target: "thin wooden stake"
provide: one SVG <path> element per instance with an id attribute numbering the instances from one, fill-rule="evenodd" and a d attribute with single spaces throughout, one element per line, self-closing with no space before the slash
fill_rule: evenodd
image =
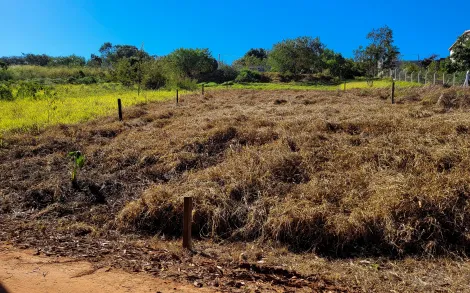
<path id="1" fill-rule="evenodd" d="M 391 96 L 391 100 L 392 104 L 394 104 L 394 100 L 395 86 L 395 82 L 393 79 L 392 83 Z"/>
<path id="2" fill-rule="evenodd" d="M 179 97 L 178 88 L 176 91 L 176 104 L 180 103 L 179 102 Z"/>
<path id="3" fill-rule="evenodd" d="M 192 197 L 184 197 L 184 207 L 183 228 L 183 248 L 190 249 L 191 251 L 192 247 L 191 233 L 192 219 Z"/>
<path id="4" fill-rule="evenodd" d="M 122 115 L 122 106 L 121 99 L 118 99 L 118 113 L 119 121 L 122 121 L 123 120 Z"/>

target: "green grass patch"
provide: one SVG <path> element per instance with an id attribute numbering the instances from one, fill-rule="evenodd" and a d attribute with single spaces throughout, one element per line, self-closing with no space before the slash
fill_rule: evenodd
<path id="1" fill-rule="evenodd" d="M 101 84 L 99 85 L 59 85 L 53 88 L 57 94 L 53 98 L 49 98 L 40 92 L 36 98 L 31 98 L 17 99 L 13 101 L 0 101 L 0 132 L 15 130 L 25 130 L 38 129 L 49 125 L 60 124 L 70 124 L 82 122 L 98 117 L 109 115 L 117 111 L 117 99 L 120 98 L 124 108 L 133 105 L 155 101 L 160 101 L 170 99 L 175 96 L 175 91 L 142 91 L 138 96 L 136 90 L 127 88 L 114 84 Z"/>

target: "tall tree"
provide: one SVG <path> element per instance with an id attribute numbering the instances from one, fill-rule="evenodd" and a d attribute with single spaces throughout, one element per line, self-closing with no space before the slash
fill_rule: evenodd
<path id="1" fill-rule="evenodd" d="M 448 59 L 446 63 L 446 67 L 449 72 L 461 71 L 465 71 L 470 70 L 470 38 L 466 35 L 461 35 L 457 40 L 455 44 L 452 49 L 453 53 Z"/>
<path id="2" fill-rule="evenodd" d="M 305 37 L 299 37 L 295 39 L 288 39 L 274 45 L 269 55 L 268 60 L 269 65 L 271 65 L 273 71 L 284 73 L 289 72 L 294 74 L 309 73 L 316 73 L 322 71 L 322 63 L 321 56 L 325 47 L 321 42 L 319 38 Z"/>
<path id="3" fill-rule="evenodd" d="M 215 71 L 218 67 L 218 63 L 216 59 L 212 57 L 209 49 L 189 49 L 181 48 L 174 51 L 162 59 L 165 64 L 168 73 L 180 77 L 194 79 L 200 81 L 202 77 Z"/>
<path id="4" fill-rule="evenodd" d="M 363 62 L 369 74 L 373 75 L 377 74 L 380 69 L 390 69 L 395 68 L 399 53 L 398 47 L 394 45 L 393 33 L 392 29 L 387 26 L 385 26 L 378 29 L 374 29 L 368 33 L 366 38 L 369 40 L 369 44 L 366 48 L 360 47 L 355 52 L 355 57 L 356 61 Z"/>

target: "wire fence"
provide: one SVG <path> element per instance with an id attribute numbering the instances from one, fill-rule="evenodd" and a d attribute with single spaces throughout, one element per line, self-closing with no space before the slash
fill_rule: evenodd
<path id="1" fill-rule="evenodd" d="M 394 79 L 398 81 L 403 81 L 420 83 L 424 85 L 440 85 L 459 86 L 463 86 L 466 78 L 466 72 L 457 72 L 452 74 L 440 72 L 420 71 L 408 72 L 404 70 L 397 70 L 399 69 L 392 70 L 392 68 L 389 72 L 389 77 Z"/>

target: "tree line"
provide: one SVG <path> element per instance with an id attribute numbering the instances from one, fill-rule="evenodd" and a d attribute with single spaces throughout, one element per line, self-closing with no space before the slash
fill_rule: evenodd
<path id="1" fill-rule="evenodd" d="M 107 42 L 102 45 L 96 54 L 91 54 L 89 59 L 75 55 L 56 57 L 45 55 L 26 54 L 0 58 L 0 71 L 7 71 L 9 66 L 18 65 L 81 67 L 97 68 L 106 72 L 107 81 L 116 81 L 128 86 L 135 85 L 149 89 L 157 89 L 169 85 L 173 87 L 187 88 L 201 82 L 213 82 L 220 83 L 232 81 L 243 82 L 265 81 L 269 79 L 264 72 L 277 73 L 282 81 L 300 80 L 306 76 L 335 80 L 350 79 L 363 76 L 374 77 L 397 67 L 399 63 L 400 51 L 394 43 L 393 32 L 387 25 L 367 33 L 366 39 L 367 44 L 355 50 L 353 58 L 346 58 L 340 53 L 328 48 L 320 39 L 307 36 L 284 40 L 273 45 L 271 49 L 253 48 L 247 51 L 240 59 L 236 60 L 230 65 L 218 62 L 207 48 L 199 49 L 179 48 L 165 56 L 154 56 L 146 52 L 143 45 L 139 48 L 132 45 L 117 45 Z M 426 58 L 418 65 L 423 68 L 444 68 L 448 71 L 466 69 L 470 65 L 469 42 L 466 38 L 458 39 L 453 58 L 441 64 L 437 63 L 437 54 Z M 413 64 L 402 63 L 401 66 L 413 71 Z"/>

